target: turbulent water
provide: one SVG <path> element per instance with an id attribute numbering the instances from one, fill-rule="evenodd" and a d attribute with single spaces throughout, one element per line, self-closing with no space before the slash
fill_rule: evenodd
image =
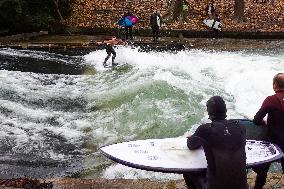
<path id="1" fill-rule="evenodd" d="M 100 154 L 97 150 L 100 146 L 112 143 L 140 139 L 174 137 L 184 135 L 199 124 L 207 121 L 205 106 L 206 101 L 213 95 L 220 95 L 226 100 L 229 118 L 252 118 L 266 96 L 272 94 L 272 77 L 279 72 L 283 72 L 284 64 L 284 52 L 281 41 L 261 41 L 261 47 L 250 48 L 250 42 L 237 41 L 232 45 L 243 44 L 239 50 L 230 51 L 219 48 L 214 50 L 192 49 L 176 52 L 141 52 L 139 48 L 123 47 L 117 47 L 117 63 L 126 64 L 116 69 L 106 69 L 101 65 L 106 55 L 105 50 L 98 50 L 82 56 L 75 56 L 36 51 L 4 49 L 0 49 L 0 178 L 21 177 L 25 176 L 36 177 L 48 177 L 67 176 L 91 178 L 97 177 L 114 178 L 153 178 L 176 177 L 175 175 L 147 172 L 129 168 L 115 164 Z M 263 44 L 267 44 L 268 48 L 262 48 Z"/>

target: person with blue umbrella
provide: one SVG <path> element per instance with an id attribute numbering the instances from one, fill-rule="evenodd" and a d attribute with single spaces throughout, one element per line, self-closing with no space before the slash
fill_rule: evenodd
<path id="1" fill-rule="evenodd" d="M 133 16 L 131 12 L 129 10 L 124 14 L 123 18 L 125 31 L 125 40 L 133 40 L 133 34 L 132 32 L 133 24 L 129 18 L 130 17 L 132 17 Z"/>

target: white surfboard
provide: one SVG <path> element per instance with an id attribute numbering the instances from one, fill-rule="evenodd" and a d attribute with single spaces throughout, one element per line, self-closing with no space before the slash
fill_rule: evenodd
<path id="1" fill-rule="evenodd" d="M 189 150 L 187 147 L 187 138 L 181 138 L 152 139 L 145 140 L 141 140 L 126 142 L 105 146 L 100 148 L 101 152 L 110 159 L 121 164 L 131 167 L 151 171 L 170 173 L 182 173 L 190 171 L 206 169 L 207 163 L 203 149 L 201 148 L 197 150 Z M 247 140 L 246 145 L 247 167 L 252 167 L 252 166 L 275 161 L 283 157 L 282 151 L 276 146 L 270 143 L 252 140 Z"/>
<path id="2" fill-rule="evenodd" d="M 115 66 L 110 65 L 112 64 L 104 66 L 104 68 L 109 69 L 113 69 L 118 68 L 116 69 L 123 67 L 127 66 L 126 65 L 126 63 L 120 63 L 122 64 L 118 64 Z"/>
<path id="3" fill-rule="evenodd" d="M 203 19 L 203 23 L 207 26 L 211 28 L 217 29 L 217 30 L 221 31 L 222 28 L 222 24 L 221 23 L 217 21 L 216 20 L 215 24 L 213 19 L 205 19 L 204 21 Z M 213 24 L 214 22 L 214 26 L 212 26 Z"/>

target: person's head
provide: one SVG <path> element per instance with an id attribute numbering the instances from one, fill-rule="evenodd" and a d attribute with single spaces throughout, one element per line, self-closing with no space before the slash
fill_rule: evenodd
<path id="1" fill-rule="evenodd" d="M 131 11 L 129 10 L 128 10 L 124 12 L 125 17 L 126 16 L 131 15 Z"/>
<path id="2" fill-rule="evenodd" d="M 209 119 L 213 121 L 216 120 L 222 120 L 226 118 L 227 117 L 226 112 L 227 112 L 226 105 L 222 97 L 218 96 L 213 96 L 208 100 L 206 104 L 207 108 L 208 116 L 209 114 Z"/>
<path id="3" fill-rule="evenodd" d="M 273 79 L 273 89 L 276 93 L 278 90 L 284 90 L 284 73 L 279 73 L 275 75 Z"/>

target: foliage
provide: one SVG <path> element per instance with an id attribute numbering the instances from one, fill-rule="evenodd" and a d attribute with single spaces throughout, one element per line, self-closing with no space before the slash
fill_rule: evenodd
<path id="1" fill-rule="evenodd" d="M 207 0 L 187 0 L 189 3 L 189 8 L 187 14 L 187 21 L 183 23 L 183 19 L 178 19 L 172 23 L 170 18 L 173 18 L 176 0 L 160 0 L 155 2 L 154 0 L 136 0 L 132 4 L 133 0 L 76 0 L 73 6 L 72 14 L 66 20 L 67 25 L 74 27 L 80 27 L 101 29 L 102 28 L 118 28 L 117 22 L 122 16 L 127 7 L 139 18 L 140 22 L 134 26 L 134 34 L 140 33 L 140 29 L 150 29 L 150 16 L 154 10 L 159 9 L 165 24 L 161 29 L 170 31 L 175 29 L 179 29 L 195 31 L 213 31 L 203 23 L 204 19 L 208 18 L 204 9 L 208 2 Z M 222 31 L 272 32 L 284 32 L 284 0 L 271 0 L 267 1 L 257 0 L 212 0 L 217 12 L 220 17 L 223 26 Z M 235 10 L 240 11 L 235 13 Z"/>
<path id="2" fill-rule="evenodd" d="M 55 11 L 53 0 L 0 0 L 0 30 L 5 29 L 9 29 L 11 33 L 22 32 L 27 32 L 43 30 L 48 28 L 49 22 L 59 19 L 55 15 Z M 69 14 L 72 2 L 72 0 L 59 0 L 59 10 L 62 14 L 64 18 Z"/>

